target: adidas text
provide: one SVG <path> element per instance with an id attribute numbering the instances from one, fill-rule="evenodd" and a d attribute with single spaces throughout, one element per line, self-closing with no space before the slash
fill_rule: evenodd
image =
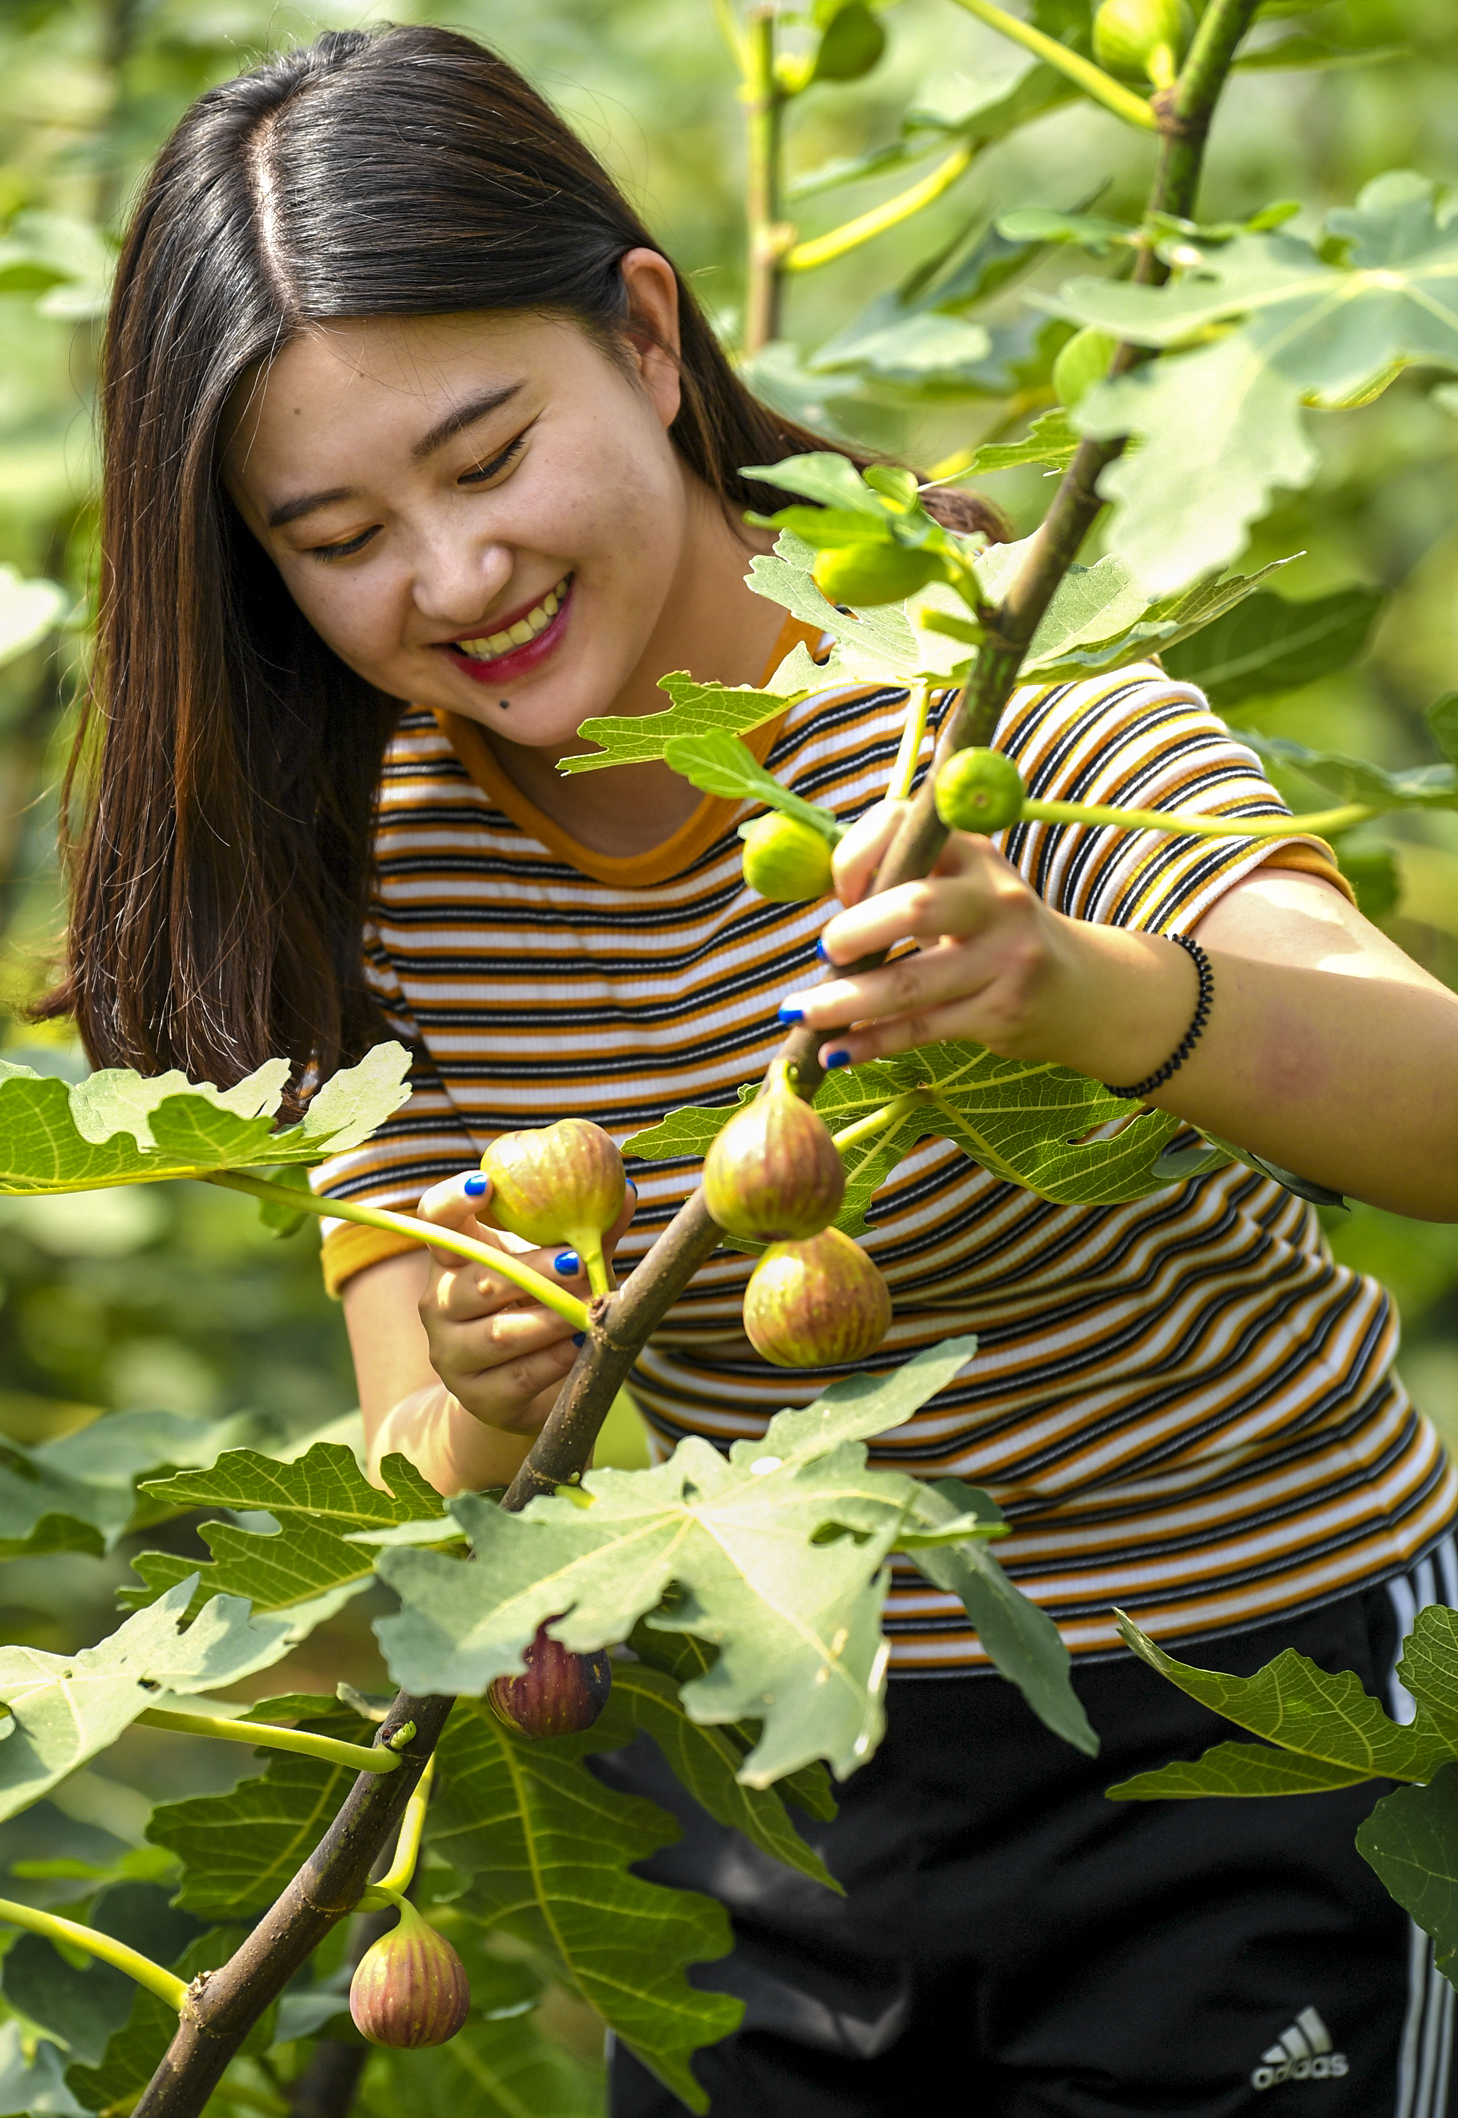
<path id="1" fill-rule="evenodd" d="M 1300 2012 L 1292 2025 L 1275 2044 L 1266 2050 L 1250 2078 L 1254 2089 L 1264 2090 L 1283 2083 L 1344 2077 L 1349 2069 L 1345 2054 L 1333 2050 L 1331 2037 L 1319 2013 L 1309 2006 Z"/>

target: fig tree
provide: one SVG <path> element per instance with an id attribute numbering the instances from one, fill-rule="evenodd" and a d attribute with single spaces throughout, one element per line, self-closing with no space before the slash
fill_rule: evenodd
<path id="1" fill-rule="evenodd" d="M 989 835 L 1019 820 L 1027 789 L 1016 766 L 1005 754 L 987 748 L 971 747 L 955 753 L 938 771 L 935 788 L 935 804 L 939 817 L 950 829 Z"/>
<path id="2" fill-rule="evenodd" d="M 612 1662 L 606 1649 L 587 1654 L 572 1653 L 548 1633 L 549 1620 L 543 1622 L 525 1653 L 526 1670 L 519 1676 L 495 1678 L 487 1692 L 488 1703 L 499 1719 L 521 1736 L 539 1738 L 581 1732 L 593 1724 L 605 1706 L 612 1688 Z"/>
<path id="3" fill-rule="evenodd" d="M 833 891 L 831 848 L 825 835 L 806 822 L 774 810 L 743 828 L 743 877 L 747 886 L 769 901 L 787 903 L 819 899 Z"/>
<path id="4" fill-rule="evenodd" d="M 435 1930 L 407 1900 L 400 1900 L 400 1923 L 365 1952 L 352 1977 L 349 1999 L 351 2017 L 364 2038 L 375 2044 L 405 2049 L 442 2044 L 453 2038 L 465 2023 L 471 2003 L 466 1967 L 450 1942 Z"/>
<path id="5" fill-rule="evenodd" d="M 1125 79 L 1149 79 L 1157 89 L 1167 88 L 1173 81 L 1193 35 L 1194 19 L 1187 0 L 1101 0 L 1093 19 L 1094 56 L 1105 70 Z"/>
<path id="6" fill-rule="evenodd" d="M 829 1225 L 839 1208 L 844 1190 L 844 1163 L 823 1121 L 793 1090 L 782 1062 L 773 1067 L 760 1095 L 731 1118 L 710 1147 L 703 1166 L 704 1199 L 712 1220 L 729 1234 L 746 1239 L 770 1242 L 814 1236 Z"/>
<path id="7" fill-rule="evenodd" d="M 832 1227 L 808 1240 L 775 1243 L 766 1250 L 750 1277 L 743 1308 L 745 1331 L 756 1351 L 767 1361 L 783 1367 L 825 1367 L 863 1360 L 880 1345 L 891 1323 L 891 1295 L 881 1272 L 858 1244 Z"/>
<path id="8" fill-rule="evenodd" d="M 608 1292 L 611 1285 L 602 1251 L 602 1235 L 620 1217 L 625 1198 L 626 1182 L 621 1154 L 607 1132 L 592 1122 L 569 1117 L 546 1127 L 499 1135 L 481 1159 L 481 1167 L 493 1186 L 482 1217 L 492 1225 L 540 1246 L 564 1243 L 575 1249 L 585 1265 L 594 1295 Z"/>

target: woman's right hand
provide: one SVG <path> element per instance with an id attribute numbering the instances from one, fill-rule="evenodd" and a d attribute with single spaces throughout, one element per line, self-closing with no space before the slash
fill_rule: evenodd
<path id="1" fill-rule="evenodd" d="M 431 1365 L 452 1399 L 481 1424 L 512 1435 L 533 1436 L 547 1419 L 578 1350 L 572 1324 L 524 1293 L 511 1282 L 449 1252 L 430 1249 L 430 1272 L 419 1304 Z M 524 1263 L 586 1300 L 591 1300 L 585 1271 L 569 1248 L 535 1249 L 479 1220 L 490 1193 L 468 1196 L 464 1174 L 434 1187 L 419 1201 L 418 1216 L 494 1248 L 511 1251 Z M 637 1206 L 636 1192 L 630 1184 L 624 1212 L 604 1237 L 604 1253 L 609 1261 Z"/>

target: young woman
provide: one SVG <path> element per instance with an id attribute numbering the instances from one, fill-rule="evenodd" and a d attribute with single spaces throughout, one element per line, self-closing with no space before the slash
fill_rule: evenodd
<path id="1" fill-rule="evenodd" d="M 1135 1084 L 1182 1042 L 1195 1004 L 1194 934 L 1214 965 L 1214 1013 L 1156 1103 L 1332 1187 L 1420 1217 L 1458 1218 L 1458 1002 L 1359 917 L 1325 849 L 1308 841 L 1202 842 L 1042 825 L 953 842 L 931 880 L 867 899 L 905 701 L 887 686 L 827 689 L 750 739 L 785 781 L 858 822 L 839 853 L 840 910 L 764 903 L 741 885 L 736 804 L 703 798 L 659 764 L 561 776 L 586 718 L 661 711 L 664 672 L 753 685 L 807 632 L 747 589 L 746 507 L 780 504 L 740 470 L 814 445 L 747 395 L 682 281 L 595 161 L 501 60 L 457 35 L 334 35 L 203 96 L 162 152 L 120 259 L 107 362 L 105 564 L 92 818 L 77 856 L 67 1006 L 95 1060 L 231 1080 L 274 1051 L 325 1072 L 389 1028 L 417 1054 L 412 1099 L 375 1140 L 324 1171 L 328 1193 L 389 1202 L 484 1236 L 477 1159 L 492 1135 L 577 1112 L 624 1139 L 681 1102 L 727 1102 L 774 1050 L 782 1004 L 825 1032 L 828 1063 L 951 1036 Z M 890 2114 L 921 2107 L 933 2067 L 990 2114 L 1242 2111 L 1276 2083 L 1316 2081 L 1329 2114 L 1445 2108 L 1446 2004 L 1351 1840 L 1371 1790 L 1268 1804 L 1108 1806 L 1106 1784 L 1216 1737 L 1216 1726 L 1119 1650 L 1109 1606 L 1225 1665 L 1252 1669 L 1288 1645 L 1384 1686 L 1413 1600 L 1450 1591 L 1455 1476 L 1391 1370 L 1397 1330 L 1382 1289 L 1332 1261 L 1308 1207 L 1243 1165 L 1112 1208 L 1055 1207 L 929 1141 L 878 1195 L 868 1242 L 896 1296 L 882 1367 L 959 1330 L 981 1337 L 965 1374 L 877 1450 L 878 1460 L 986 1485 L 1016 1525 L 1003 1558 L 1064 1629 L 1105 1754 L 1094 1764 L 1053 1740 L 986 1666 L 960 1606 L 907 1573 L 892 1590 L 890 1737 L 819 1835 L 845 1899 L 750 1856 L 635 1751 L 604 1768 L 679 1808 L 686 1837 L 652 1872 L 720 1894 L 736 1917 L 736 1954 L 696 1975 L 746 1999 L 744 2029 L 697 2061 L 717 2113 Z M 324 1262 L 345 1303 L 372 1450 L 403 1449 L 444 1492 L 498 1483 L 516 1466 L 575 1356 L 569 1328 L 490 1275 L 336 1224 Z M 1191 690 L 1147 666 L 1013 698 L 997 735 L 1040 796 L 1279 814 L 1255 762 Z M 828 1380 L 760 1364 L 738 1323 L 746 1260 L 721 1253 L 644 1352 L 633 1386 L 660 1450 L 691 1431 L 725 1444 Z M 617 1250 L 629 1270 L 696 1180 L 689 1163 L 645 1163 Z M 611 2090 L 622 2118 L 680 2107 L 622 2050 Z M 858 979 L 821 970 L 910 938 L 918 950 Z M 578 1259 L 562 1251 L 533 1261 L 580 1288 Z"/>

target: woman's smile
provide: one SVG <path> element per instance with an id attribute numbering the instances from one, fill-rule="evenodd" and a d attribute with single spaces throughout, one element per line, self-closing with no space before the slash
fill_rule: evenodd
<path id="1" fill-rule="evenodd" d="M 439 650 L 473 681 L 494 686 L 512 681 L 538 669 L 555 651 L 567 634 L 573 578 L 569 572 L 536 605 L 507 615 L 487 634 L 442 643 Z"/>

